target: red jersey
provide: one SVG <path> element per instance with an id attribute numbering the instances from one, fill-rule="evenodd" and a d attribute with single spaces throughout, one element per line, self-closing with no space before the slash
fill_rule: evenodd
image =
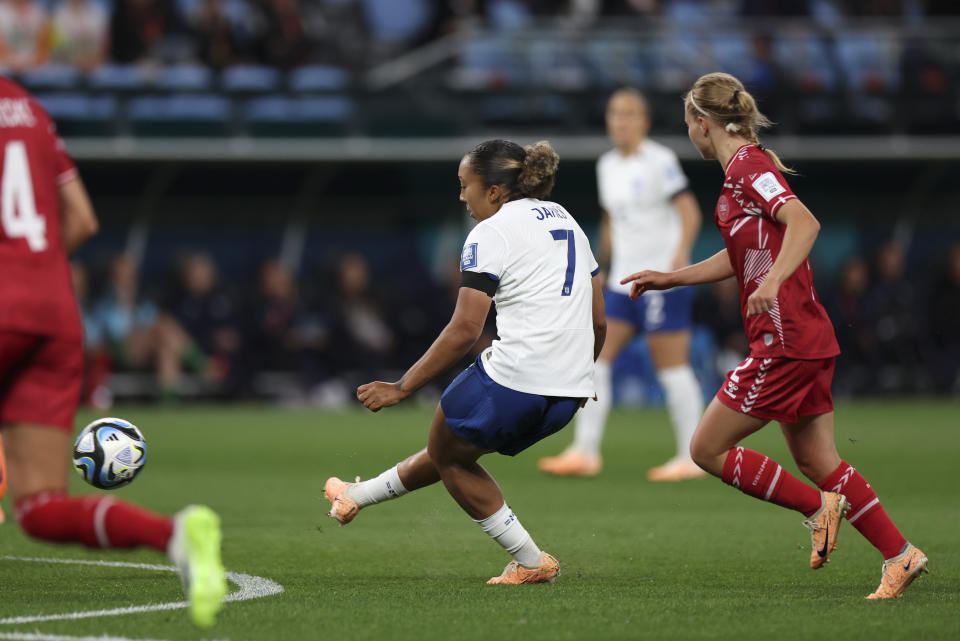
<path id="1" fill-rule="evenodd" d="M 9 80 L 0 78 L 0 329 L 64 337 L 81 336 L 82 330 L 65 250 L 62 243 L 59 186 L 77 177 L 75 165 L 68 155 L 51 119 L 26 90 Z"/>
<path id="2" fill-rule="evenodd" d="M 805 260 L 781 286 L 773 308 L 768 313 L 747 317 L 747 300 L 765 279 L 781 249 L 786 226 L 775 220 L 776 211 L 785 203 L 796 197 L 769 156 L 754 145 L 744 145 L 733 156 L 726 167 L 723 187 L 715 212 L 715 221 L 723 237 L 741 292 L 741 311 L 752 356 L 765 358 L 820 359 L 835 356 L 840 353 L 832 325 L 815 292 L 809 259 Z"/>

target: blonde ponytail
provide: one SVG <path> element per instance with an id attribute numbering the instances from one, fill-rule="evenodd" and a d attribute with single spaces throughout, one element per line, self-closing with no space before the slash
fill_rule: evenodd
<path id="1" fill-rule="evenodd" d="M 771 121 L 760 112 L 753 97 L 744 87 L 741 81 L 732 75 L 718 72 L 705 75 L 698 79 L 685 97 L 685 104 L 691 112 L 708 118 L 720 124 L 727 133 L 741 136 L 766 153 L 781 173 L 796 174 L 795 170 L 785 165 L 773 150 L 765 148 L 759 141 L 758 132 L 771 126 Z"/>

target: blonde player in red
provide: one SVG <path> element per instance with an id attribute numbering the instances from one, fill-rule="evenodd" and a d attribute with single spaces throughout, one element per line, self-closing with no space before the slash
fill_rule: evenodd
<path id="1" fill-rule="evenodd" d="M 815 293 L 808 256 L 821 225 L 791 190 L 781 172 L 791 173 L 773 152 L 760 145 L 756 131 L 770 125 L 740 81 L 729 74 L 713 73 L 699 78 L 685 98 L 685 116 L 689 137 L 703 158 L 718 160 L 726 173 L 714 216 L 727 248 L 704 261 L 674 272 L 642 271 L 627 277 L 634 300 L 647 291 L 719 281 L 736 275 L 740 289 L 742 312 L 751 355 L 727 375 L 726 381 L 703 415 L 691 443 L 691 457 L 705 470 L 747 494 L 803 513 L 812 537 L 811 568 L 822 568 L 832 551 L 843 516 L 884 555 L 881 584 L 867 599 L 888 599 L 900 595 L 927 567 L 927 557 L 900 534 L 864 477 L 838 454 L 834 440 L 834 419 L 831 389 L 835 360 L 839 350 L 831 324 Z M 736 444 L 771 421 L 778 421 L 798 468 L 819 490 L 797 479 L 765 455 Z"/>

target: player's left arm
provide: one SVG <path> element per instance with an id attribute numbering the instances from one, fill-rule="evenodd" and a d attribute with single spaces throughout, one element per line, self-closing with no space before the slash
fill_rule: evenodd
<path id="1" fill-rule="evenodd" d="M 377 381 L 360 386 L 357 391 L 357 398 L 369 409 L 375 412 L 385 407 L 395 405 L 408 397 L 464 356 L 478 339 L 482 333 L 492 300 L 490 294 L 465 286 L 460 288 L 455 310 L 450 321 L 424 355 L 395 383 Z"/>
<path id="2" fill-rule="evenodd" d="M 68 180 L 60 186 L 58 190 L 61 212 L 61 224 L 64 249 L 67 254 L 71 253 L 96 233 L 99 228 L 99 224 L 87 192 L 80 178 L 75 177 Z"/>
<path id="3" fill-rule="evenodd" d="M 682 269 L 690 264 L 692 250 L 702 223 L 702 214 L 696 199 L 691 190 L 687 189 L 673 196 L 671 201 L 681 219 L 681 239 L 675 255 L 672 260 L 672 270 Z"/>
<path id="4" fill-rule="evenodd" d="M 598 359 L 605 341 L 607 326 L 605 314 L 605 304 L 603 296 L 604 284 L 604 280 L 600 272 L 591 278 L 592 290 L 592 314 L 594 337 L 594 362 Z"/>
<path id="5" fill-rule="evenodd" d="M 775 219 L 786 226 L 781 250 L 763 283 L 749 296 L 747 301 L 748 317 L 770 311 L 774 306 L 779 288 L 808 257 L 820 230 L 820 224 L 810 210 L 798 199 L 794 198 L 783 204 L 776 212 Z"/>

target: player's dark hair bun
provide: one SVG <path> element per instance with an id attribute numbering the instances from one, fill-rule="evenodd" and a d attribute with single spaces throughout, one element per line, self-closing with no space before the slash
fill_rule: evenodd
<path id="1" fill-rule="evenodd" d="M 523 197 L 544 198 L 550 194 L 554 185 L 559 163 L 559 157 L 547 141 L 542 141 L 524 148 L 511 141 L 495 139 L 482 142 L 467 154 L 472 170 L 483 179 L 485 186 L 501 185 L 512 195 Z"/>
<path id="2" fill-rule="evenodd" d="M 526 153 L 523 164 L 523 168 L 518 177 L 518 183 L 519 191 L 525 196 L 540 199 L 548 198 L 553 188 L 559 165 L 559 156 L 547 141 L 540 141 L 524 148 Z"/>

